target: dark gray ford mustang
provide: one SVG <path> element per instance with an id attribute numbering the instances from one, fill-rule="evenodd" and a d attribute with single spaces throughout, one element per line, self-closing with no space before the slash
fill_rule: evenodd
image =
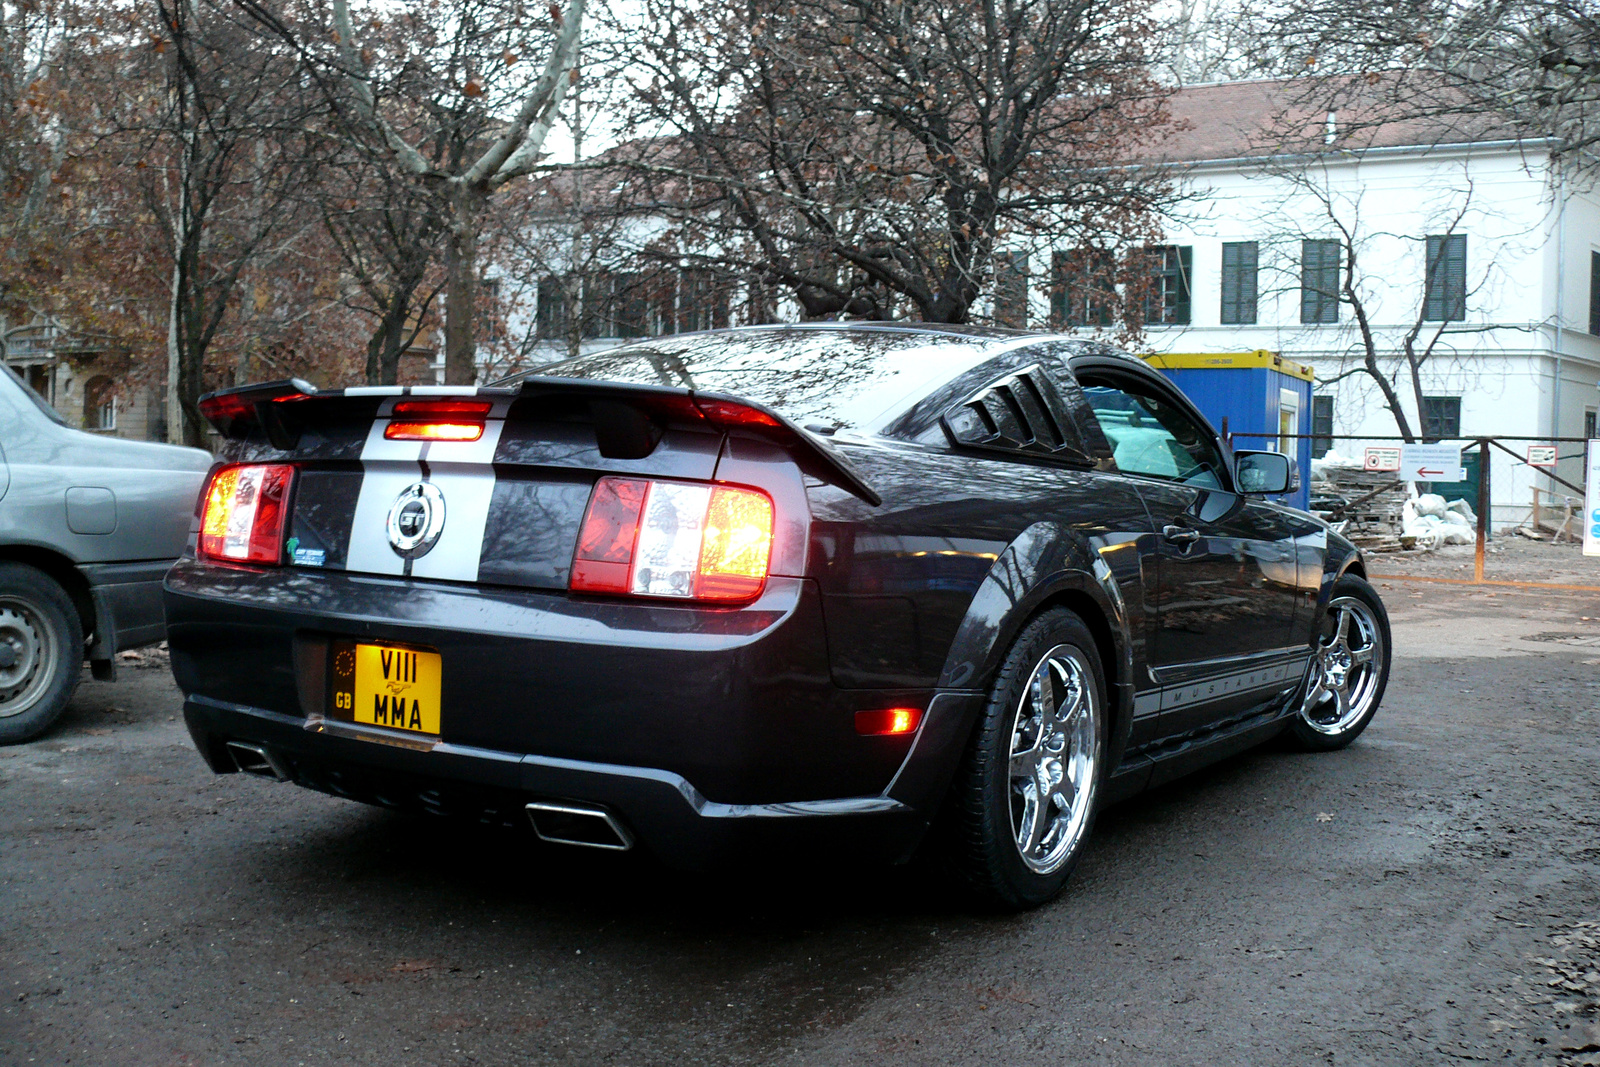
<path id="1" fill-rule="evenodd" d="M 817 847 L 903 861 L 927 838 L 971 889 L 1000 906 L 1032 906 L 1056 894 L 1079 859 L 1097 807 L 1286 731 L 1301 746 L 1331 750 L 1354 740 L 1378 709 L 1389 670 L 1389 622 L 1356 550 L 1317 519 L 1264 498 L 1290 489 L 1291 465 L 1275 452 L 1231 452 L 1180 393 L 1136 358 L 1070 339 L 975 329 L 832 325 L 720 331 L 644 341 L 482 387 L 316 389 L 296 381 L 214 393 L 202 406 L 228 443 L 202 497 L 195 537 L 164 586 L 172 658 L 194 742 L 215 772 L 247 771 L 364 801 L 531 825 L 544 839 L 618 850 L 641 845 L 676 864 Z"/>

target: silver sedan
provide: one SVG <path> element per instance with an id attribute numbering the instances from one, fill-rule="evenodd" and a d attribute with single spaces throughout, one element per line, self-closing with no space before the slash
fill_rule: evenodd
<path id="1" fill-rule="evenodd" d="M 0 370 L 0 743 L 17 743 L 46 731 L 66 707 L 87 657 L 97 678 L 113 678 L 117 651 L 160 642 L 166 634 L 160 587 L 166 570 L 185 547 L 200 488 L 213 457 L 198 449 L 102 437 L 71 428 L 7 367 Z"/>

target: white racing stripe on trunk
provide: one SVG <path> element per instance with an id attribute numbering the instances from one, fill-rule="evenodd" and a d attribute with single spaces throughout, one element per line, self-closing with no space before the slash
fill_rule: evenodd
<path id="1" fill-rule="evenodd" d="M 428 480 L 440 489 L 446 504 L 446 523 L 438 540 L 430 551 L 412 562 L 411 575 L 415 577 L 465 581 L 477 580 L 485 524 L 495 488 L 495 476 L 492 466 L 479 464 L 435 463 L 432 456 L 442 450 L 436 443 L 430 450 L 426 466 L 429 472 Z"/>
<path id="2" fill-rule="evenodd" d="M 347 567 L 348 571 L 396 575 L 407 574 L 406 563 L 389 544 L 386 527 L 388 512 L 402 491 L 417 481 L 434 483 L 445 499 L 445 527 L 433 549 L 410 563 L 411 576 L 462 581 L 476 581 L 484 530 L 496 483 L 492 463 L 510 399 L 498 398 L 492 408 L 481 439 L 471 442 L 425 442 L 385 440 L 384 435 L 394 401 L 384 401 L 371 427 L 361 457 L 364 475 L 350 534 Z"/>

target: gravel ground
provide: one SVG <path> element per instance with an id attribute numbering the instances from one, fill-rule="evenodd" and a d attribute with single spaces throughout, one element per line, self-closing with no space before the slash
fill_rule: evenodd
<path id="1" fill-rule="evenodd" d="M 1486 547 L 1485 578 L 1493 580 L 1587 585 L 1600 588 L 1600 557 L 1583 557 L 1581 544 L 1538 542 L 1510 534 L 1501 534 Z M 1476 545 L 1448 545 L 1431 552 L 1406 551 L 1371 553 L 1369 569 L 1377 574 L 1472 579 L 1474 570 Z"/>
<path id="2" fill-rule="evenodd" d="M 1106 811 L 1067 894 L 1051 906 L 1015 918 L 973 914 L 948 900 L 919 871 L 808 870 L 687 878 L 643 862 L 537 848 L 528 836 L 403 817 L 243 776 L 212 777 L 188 746 L 174 689 L 158 661 L 111 684 L 84 682 L 61 729 L 35 743 L 0 751 L 0 1064 L 830 1064 L 1414 1064 L 1482 1061 L 1600 1065 L 1600 596 L 1385 582 L 1398 651 L 1388 698 L 1372 728 L 1346 752 L 1311 757 L 1268 746 Z"/>

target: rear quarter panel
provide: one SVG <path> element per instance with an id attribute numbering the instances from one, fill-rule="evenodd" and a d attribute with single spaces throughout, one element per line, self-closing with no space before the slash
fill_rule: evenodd
<path id="1" fill-rule="evenodd" d="M 989 684 L 1011 639 L 1031 615 L 1057 595 L 1076 592 L 1090 597 L 1111 623 L 1117 669 L 1108 681 L 1129 681 L 1128 666 L 1143 655 L 1144 619 L 1135 540 L 1148 521 L 1139 496 L 1116 477 L 1059 466 L 960 454 L 935 447 L 892 442 L 864 444 L 843 441 L 849 457 L 885 499 L 877 509 L 828 486 L 812 485 L 812 570 L 821 585 L 834 677 L 839 686 L 867 688 L 896 686 L 983 689 Z"/>

